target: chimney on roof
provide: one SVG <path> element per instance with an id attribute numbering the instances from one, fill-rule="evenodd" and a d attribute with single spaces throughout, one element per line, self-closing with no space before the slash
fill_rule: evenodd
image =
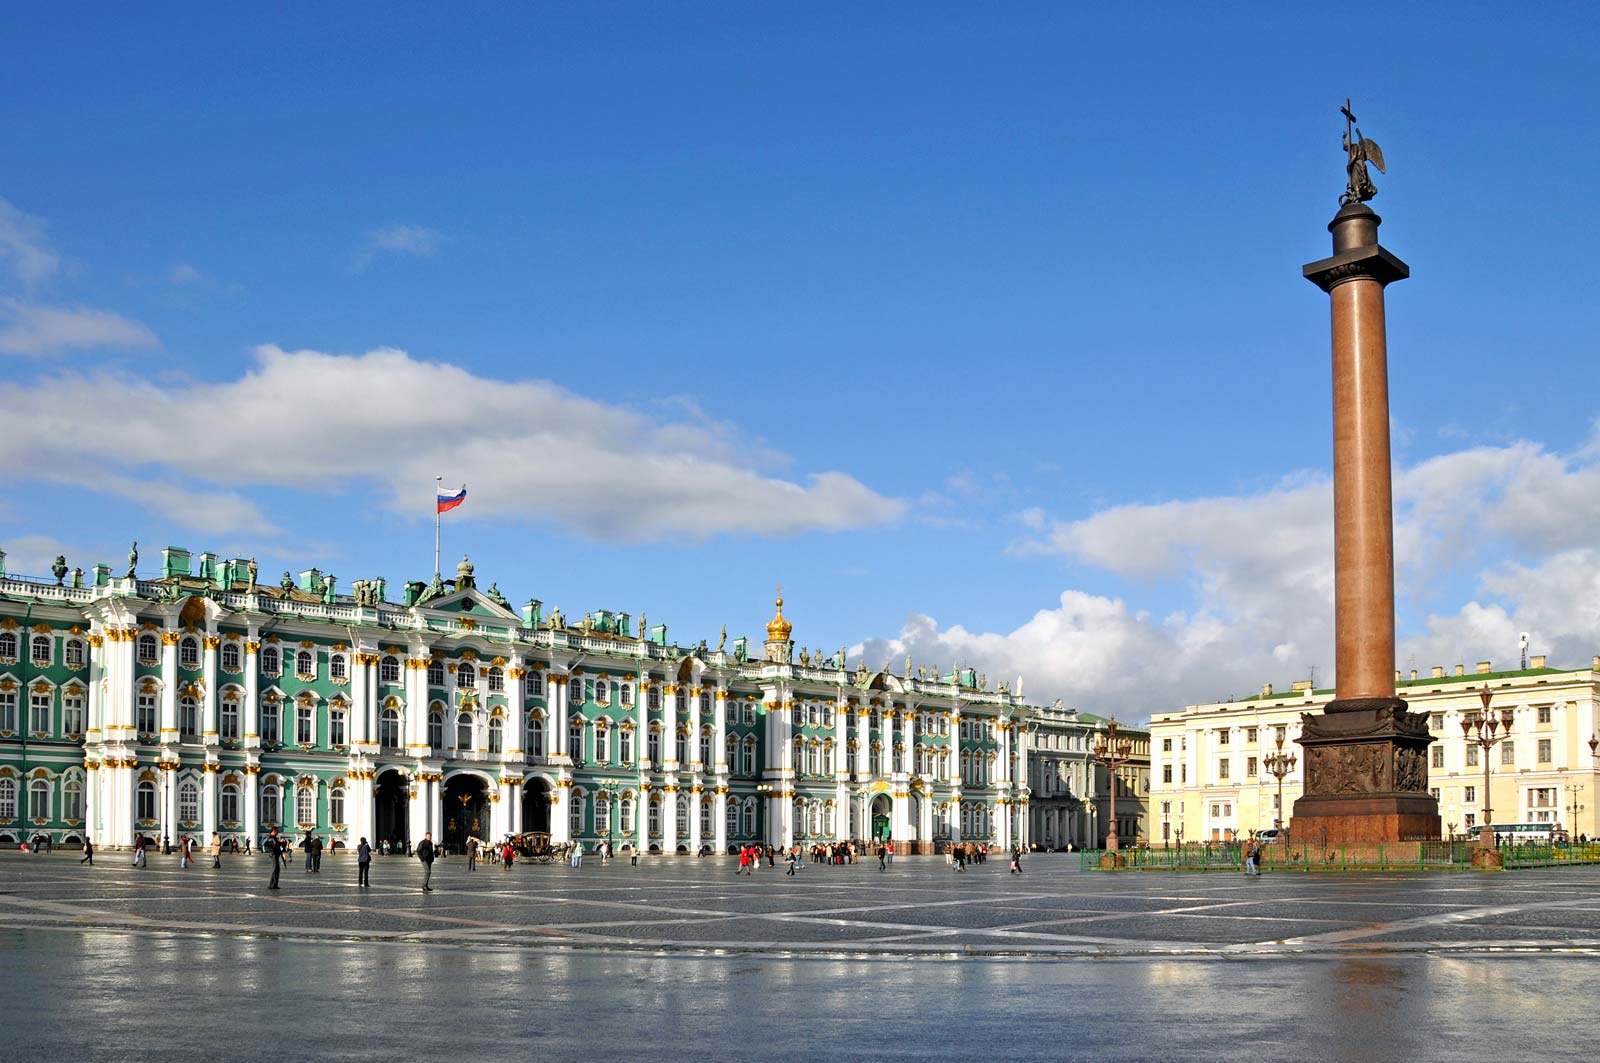
<path id="1" fill-rule="evenodd" d="M 1546 663 L 1547 659 L 1546 655 L 1535 655 L 1530 658 L 1530 667 L 1534 669 L 1543 669 L 1547 666 Z"/>
<path id="2" fill-rule="evenodd" d="M 1458 664 L 1455 666 L 1454 675 L 1459 677 L 1464 675 L 1464 664 Z"/>
<path id="3" fill-rule="evenodd" d="M 1475 664 L 1476 674 L 1489 674 L 1492 669 L 1491 661 L 1480 661 Z"/>
<path id="4" fill-rule="evenodd" d="M 1444 675 L 1444 670 L 1443 666 L 1433 666 L 1431 669 L 1431 676 L 1434 678 L 1442 678 Z"/>
<path id="5" fill-rule="evenodd" d="M 1410 680 L 1415 681 L 1418 679 L 1418 673 L 1417 669 L 1411 669 L 1410 674 Z"/>
<path id="6" fill-rule="evenodd" d="M 1296 692 L 1309 691 L 1313 689 L 1311 681 L 1306 680 L 1296 681 L 1292 684 L 1292 692 Z"/>
<path id="7" fill-rule="evenodd" d="M 1403 674 L 1400 669 L 1396 669 L 1394 675 L 1394 679 L 1396 683 L 1401 682 L 1403 678 Z"/>

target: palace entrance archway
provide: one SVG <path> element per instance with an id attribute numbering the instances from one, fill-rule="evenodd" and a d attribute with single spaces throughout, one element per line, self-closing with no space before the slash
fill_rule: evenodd
<path id="1" fill-rule="evenodd" d="M 892 800 L 888 794 L 880 794 L 872 799 L 870 806 L 870 839 L 875 842 L 889 840 L 891 833 L 891 822 Z"/>
<path id="2" fill-rule="evenodd" d="M 522 828 L 524 832 L 550 833 L 550 827 L 552 787 L 547 780 L 534 776 L 525 777 L 522 796 Z"/>
<path id="3" fill-rule="evenodd" d="M 471 836 L 483 841 L 488 840 L 489 821 L 488 784 L 481 776 L 459 773 L 445 781 L 443 793 L 444 844 L 453 851 L 463 851 L 467 838 Z"/>
<path id="4" fill-rule="evenodd" d="M 375 837 L 371 840 L 373 844 L 384 841 L 404 852 L 409 840 L 408 816 L 410 800 L 409 781 L 399 769 L 389 769 L 380 773 L 375 781 L 374 794 L 374 825 Z"/>

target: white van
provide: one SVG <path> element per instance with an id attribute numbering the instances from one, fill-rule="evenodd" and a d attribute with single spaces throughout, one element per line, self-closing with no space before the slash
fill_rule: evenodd
<path id="1" fill-rule="evenodd" d="M 1284 843 L 1287 832 L 1279 828 L 1272 828 L 1255 832 L 1254 839 L 1261 845 L 1272 845 Z"/>

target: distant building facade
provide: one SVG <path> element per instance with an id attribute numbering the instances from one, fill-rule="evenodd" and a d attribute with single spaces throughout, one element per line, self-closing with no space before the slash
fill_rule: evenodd
<path id="1" fill-rule="evenodd" d="M 1545 657 L 1534 656 L 1526 669 L 1494 672 L 1491 662 L 1479 662 L 1474 669 L 1434 667 L 1428 677 L 1397 675 L 1397 692 L 1414 712 L 1427 714 L 1434 742 L 1429 751 L 1429 787 L 1438 800 L 1445 831 L 1466 832 L 1481 824 L 1487 807 L 1496 823 L 1524 822 L 1549 823 L 1592 837 L 1597 835 L 1600 774 L 1587 742 L 1600 728 L 1600 656 L 1587 669 L 1548 668 Z M 1270 828 L 1286 820 L 1303 788 L 1303 752 L 1297 744 L 1301 714 L 1321 710 L 1334 695 L 1299 682 L 1285 693 L 1266 686 L 1258 696 L 1238 701 L 1195 705 L 1152 716 L 1152 825 L 1157 842 L 1220 840 Z M 1466 741 L 1461 721 L 1482 711 L 1480 693 L 1486 686 L 1492 693 L 1491 711 L 1511 719 L 1511 738 L 1490 750 L 1490 791 L 1485 794 L 1480 750 Z M 1295 756 L 1294 768 L 1283 780 L 1281 813 L 1278 780 L 1267 771 L 1267 757 L 1276 754 L 1281 739 L 1283 752 Z"/>

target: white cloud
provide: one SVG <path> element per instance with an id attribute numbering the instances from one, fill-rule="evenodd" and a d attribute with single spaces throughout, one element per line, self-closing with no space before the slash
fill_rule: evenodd
<path id="1" fill-rule="evenodd" d="M 1028 551 L 1058 554 L 1128 580 L 1136 587 L 1184 598 L 1188 608 L 1159 618 L 1117 599 L 1068 589 L 1056 603 L 1009 632 L 973 632 L 916 614 L 896 636 L 864 644 L 869 661 L 906 654 L 946 666 L 957 656 L 997 678 L 1030 677 L 1030 697 L 1063 696 L 1076 705 L 1137 720 L 1154 711 L 1255 691 L 1266 681 L 1283 686 L 1318 664 L 1319 684 L 1333 679 L 1332 496 L 1327 478 L 1298 476 L 1260 494 L 1117 506 L 1074 521 L 1047 522 L 1038 512 L 1024 511 L 1022 525 L 1038 533 L 1022 545 Z M 1400 633 L 1397 666 L 1426 668 L 1488 659 L 1500 666 L 1514 662 L 1519 631 L 1531 632 L 1533 653 L 1547 653 L 1553 663 L 1583 665 L 1600 646 L 1600 549 L 1589 545 L 1600 507 L 1600 449 L 1591 444 L 1571 455 L 1553 454 L 1532 442 L 1448 453 L 1395 471 L 1397 589 L 1402 599 L 1426 600 L 1436 586 L 1473 588 L 1473 599 L 1452 613 L 1422 616 Z"/>
<path id="2" fill-rule="evenodd" d="M 399 514 L 423 513 L 435 474 L 470 484 L 469 502 L 454 517 L 553 519 L 588 535 L 614 540 L 651 541 L 732 533 L 775 535 L 847 529 L 893 521 L 906 507 L 839 471 L 824 471 L 789 479 L 769 475 L 728 427 L 703 421 L 660 423 L 635 410 L 582 397 L 544 381 L 506 381 L 479 377 L 458 366 L 419 361 L 395 349 L 340 355 L 258 348 L 256 364 L 238 380 L 166 388 L 116 372 L 64 373 L 26 384 L 0 384 L 0 405 L 15 412 L 14 429 L 0 436 L 0 461 L 14 468 L 95 467 L 107 475 L 143 480 L 153 469 L 163 482 L 277 486 L 334 491 L 352 485 L 376 484 Z M 226 410 L 232 438 L 257 442 L 235 448 L 224 471 L 204 449 L 174 445 L 175 427 L 214 416 Z M 237 498 L 210 496 L 219 524 L 246 525 L 255 518 Z M 88 396 L 119 411 L 117 417 L 64 419 Z"/>
<path id="3" fill-rule="evenodd" d="M 50 248 L 44 236 L 43 221 L 23 212 L 0 196 L 0 260 L 6 261 L 19 279 L 26 285 L 34 286 L 59 270 L 60 259 L 56 252 Z"/>
<path id="4" fill-rule="evenodd" d="M 29 357 L 44 357 L 75 350 L 114 348 L 137 350 L 157 348 L 161 345 L 153 332 L 143 324 L 111 312 L 80 307 L 72 308 L 42 306 L 13 299 L 0 299 L 0 353 Z"/>
<path id="5" fill-rule="evenodd" d="M 169 283 L 176 286 L 186 286 L 200 282 L 203 278 L 203 274 L 195 267 L 187 263 L 178 263 L 170 268 L 167 278 Z"/>
<path id="6" fill-rule="evenodd" d="M 370 232 L 361 248 L 355 253 L 354 264 L 358 270 L 370 265 L 378 253 L 417 258 L 431 258 L 446 241 L 444 234 L 434 229 L 422 226 L 395 223 Z"/>

